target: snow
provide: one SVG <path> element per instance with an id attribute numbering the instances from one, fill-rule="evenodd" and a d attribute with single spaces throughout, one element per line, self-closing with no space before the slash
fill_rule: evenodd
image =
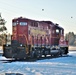
<path id="1" fill-rule="evenodd" d="M 31 62 L 21 61 L 9 62 L 5 62 L 8 60 L 4 57 L 0 56 L 0 75 L 4 73 L 4 74 L 5 75 L 5 73 L 19 73 L 25 75 L 76 75 L 76 51 L 70 51 L 68 55 L 66 56 L 55 58 L 40 60 L 35 61 L 37 62 Z"/>

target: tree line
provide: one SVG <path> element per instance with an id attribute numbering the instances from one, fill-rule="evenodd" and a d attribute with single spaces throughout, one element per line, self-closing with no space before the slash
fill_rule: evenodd
<path id="1" fill-rule="evenodd" d="M 75 36 L 74 32 L 70 32 L 65 35 L 65 40 L 68 40 L 69 41 L 69 45 L 76 45 L 76 44 L 75 40 L 76 42 L 75 38 L 76 40 L 76 34 Z"/>

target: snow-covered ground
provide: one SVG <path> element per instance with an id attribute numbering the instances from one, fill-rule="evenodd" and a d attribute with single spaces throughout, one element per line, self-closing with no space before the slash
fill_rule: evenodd
<path id="1" fill-rule="evenodd" d="M 30 62 L 22 61 L 8 62 L 6 64 L 4 60 L 8 60 L 4 57 L 0 56 L 0 75 L 5 75 L 5 73 L 19 73 L 23 75 L 76 75 L 76 51 L 70 51 L 70 52 L 66 58 L 66 56 L 57 58 L 47 59 L 42 60 L 38 60 L 35 62 Z"/>

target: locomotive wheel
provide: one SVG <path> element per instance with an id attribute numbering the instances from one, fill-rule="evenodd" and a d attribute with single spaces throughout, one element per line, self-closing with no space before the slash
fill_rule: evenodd
<path id="1" fill-rule="evenodd" d="M 47 57 L 47 56 L 49 53 L 50 52 L 45 50 L 44 52 L 44 56 Z"/>
<path id="2" fill-rule="evenodd" d="M 39 54 L 37 51 L 36 57 L 39 58 L 41 57 L 41 51 Z"/>
<path id="3" fill-rule="evenodd" d="M 63 47 L 65 48 L 61 48 L 61 50 L 62 54 L 66 54 L 67 56 L 68 51 L 68 47 Z"/>
<path id="4" fill-rule="evenodd" d="M 60 50 L 59 55 L 62 56 L 63 52 L 60 48 Z"/>
<path id="5" fill-rule="evenodd" d="M 41 58 L 42 57 L 42 53 L 38 54 L 37 58 Z"/>
<path id="6" fill-rule="evenodd" d="M 44 56 L 46 57 L 48 55 L 45 54 Z"/>
<path id="7" fill-rule="evenodd" d="M 30 56 L 30 58 L 34 58 L 35 56 L 35 51 L 31 51 Z"/>
<path id="8" fill-rule="evenodd" d="M 69 53 L 68 52 L 68 47 L 65 47 L 65 54 Z"/>

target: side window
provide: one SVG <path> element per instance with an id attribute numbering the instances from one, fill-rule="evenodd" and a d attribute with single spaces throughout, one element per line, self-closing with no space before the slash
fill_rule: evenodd
<path id="1" fill-rule="evenodd" d="M 31 22 L 31 26 L 34 26 L 34 22 Z"/>
<path id="2" fill-rule="evenodd" d="M 15 22 L 13 22 L 12 25 L 15 26 L 18 24 Z"/>
<path id="3" fill-rule="evenodd" d="M 59 33 L 59 29 L 56 29 L 56 33 L 58 34 Z"/>
<path id="4" fill-rule="evenodd" d="M 31 26 L 36 27 L 38 27 L 38 23 L 36 22 L 31 22 Z"/>
<path id="5" fill-rule="evenodd" d="M 63 32 L 61 29 L 61 34 L 62 36 Z"/>
<path id="6" fill-rule="evenodd" d="M 20 22 L 20 25 L 24 26 L 27 25 L 27 22 Z"/>

